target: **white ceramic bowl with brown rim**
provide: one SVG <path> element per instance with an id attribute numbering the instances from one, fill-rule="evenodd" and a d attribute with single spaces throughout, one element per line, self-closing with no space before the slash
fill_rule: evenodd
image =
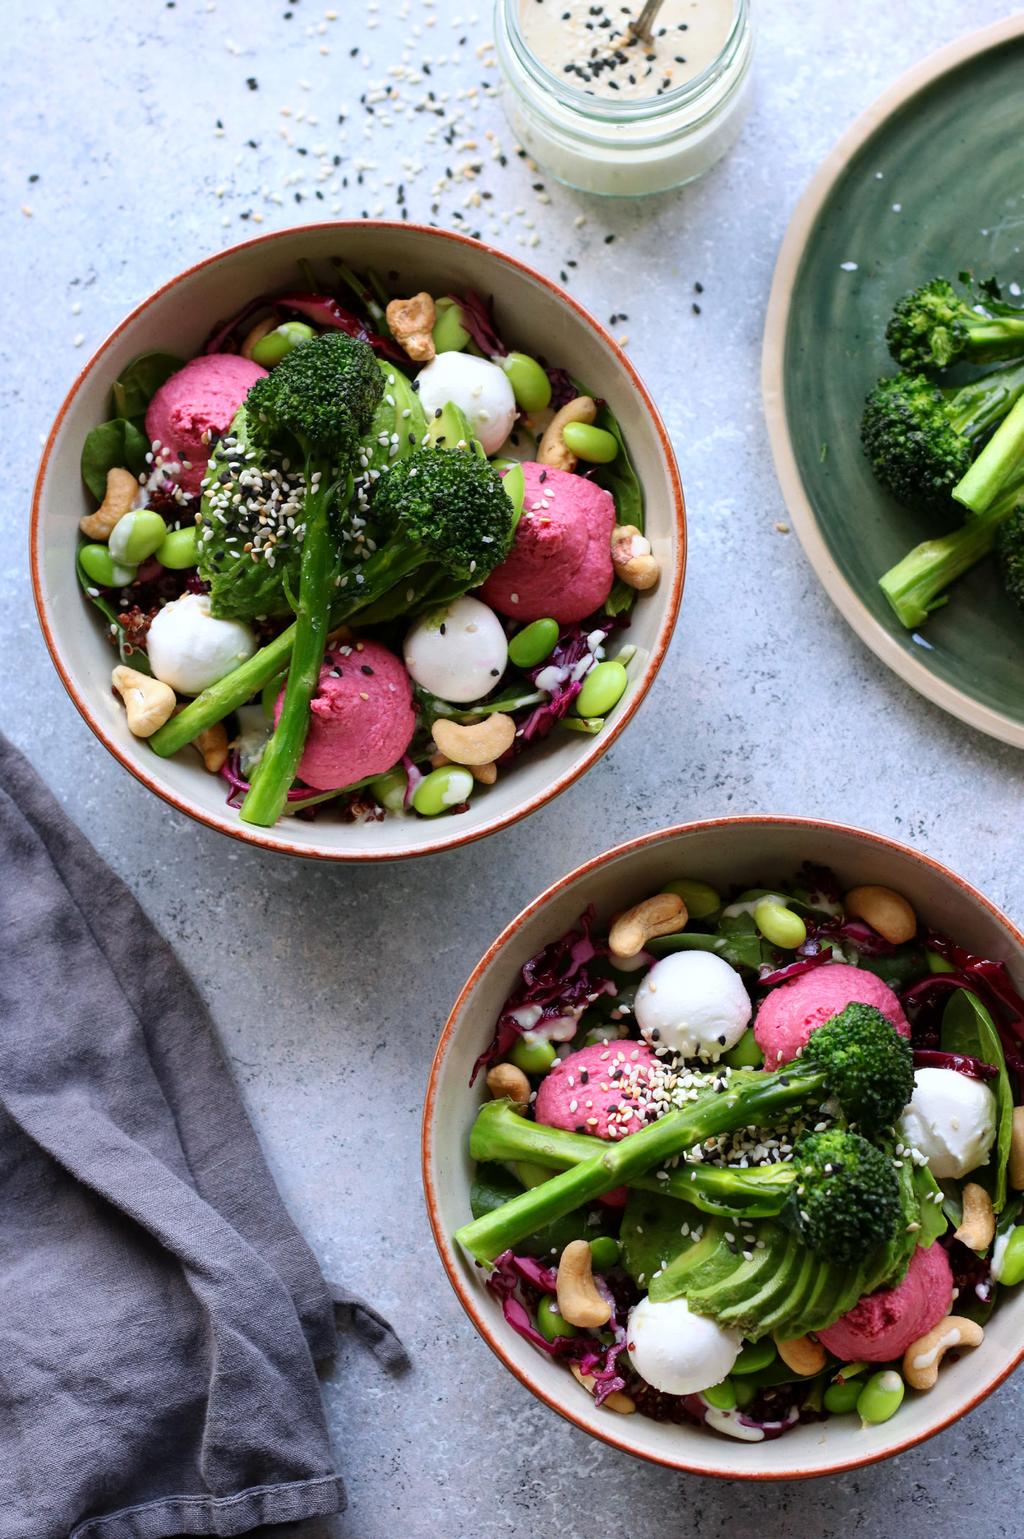
<path id="1" fill-rule="evenodd" d="M 454 847 L 507 827 L 567 788 L 609 748 L 639 707 L 664 657 L 678 612 L 685 566 L 685 510 L 677 466 L 664 424 L 633 366 L 605 329 L 566 292 L 524 263 L 467 237 L 404 223 L 362 221 L 319 224 L 282 231 L 227 249 L 191 267 L 164 285 L 127 316 L 95 353 L 68 392 L 46 443 L 35 489 L 31 519 L 31 568 L 39 620 L 56 669 L 84 719 L 119 762 L 171 806 L 216 829 L 262 848 L 330 860 L 366 861 L 422 855 Z M 310 822 L 288 817 L 268 831 L 245 825 L 225 802 L 226 783 L 205 773 L 192 749 L 165 761 L 127 730 L 124 711 L 109 687 L 114 654 L 77 582 L 74 558 L 78 518 L 92 509 L 78 469 L 86 431 L 107 417 L 111 384 L 128 362 L 143 352 L 162 349 L 187 358 L 197 352 L 213 328 L 258 295 L 296 287 L 300 258 L 322 271 L 339 254 L 356 270 L 374 268 L 392 276 L 397 290 L 423 287 L 437 294 L 472 289 L 495 298 L 499 323 L 515 346 L 565 368 L 606 399 L 618 418 L 645 494 L 648 533 L 662 569 L 661 581 L 635 605 L 629 639 L 637 648 L 626 693 L 599 736 L 559 732 L 473 800 L 464 814 L 436 819 L 389 818 L 380 823 L 350 824 L 326 815 Z"/>
<path id="2" fill-rule="evenodd" d="M 832 867 L 844 888 L 863 883 L 886 884 L 905 894 L 924 923 L 950 934 L 974 953 L 1006 961 L 1019 988 L 1024 981 L 1024 935 L 978 891 L 929 856 L 876 834 L 816 820 L 754 816 L 700 822 L 645 835 L 584 864 L 538 897 L 498 937 L 464 986 L 443 1033 L 430 1074 L 423 1123 L 423 1179 L 430 1220 L 443 1265 L 462 1304 L 478 1331 L 512 1373 L 545 1403 L 579 1427 L 619 1449 L 680 1470 L 732 1479 L 789 1479 L 836 1473 L 887 1458 L 942 1430 L 984 1399 L 1024 1358 L 1024 1290 L 1002 1297 L 978 1349 L 945 1366 L 933 1391 L 908 1398 L 890 1422 L 864 1428 L 851 1416 L 798 1425 L 776 1441 L 738 1442 L 696 1426 L 662 1424 L 639 1414 L 623 1416 L 597 1407 L 564 1366 L 539 1352 L 506 1325 L 499 1305 L 483 1285 L 482 1274 L 453 1244 L 451 1234 L 470 1218 L 468 1135 L 485 1088 L 468 1086 L 474 1061 L 490 1042 L 500 1010 L 527 958 L 569 929 L 589 903 L 595 906 L 599 922 L 679 877 L 707 880 L 720 890 L 782 880 L 807 860 Z"/>

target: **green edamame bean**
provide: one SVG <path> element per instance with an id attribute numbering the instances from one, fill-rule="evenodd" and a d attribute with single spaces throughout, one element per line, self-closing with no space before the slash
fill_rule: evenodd
<path id="1" fill-rule="evenodd" d="M 834 1414 L 850 1414 L 856 1409 L 858 1400 L 865 1387 L 857 1379 L 840 1381 L 830 1385 L 825 1389 L 823 1399 L 824 1408 Z"/>
<path id="2" fill-rule="evenodd" d="M 619 451 L 618 441 L 613 435 L 605 430 L 586 423 L 573 422 L 565 425 L 562 432 L 563 441 L 568 449 L 580 459 L 592 463 L 605 464 L 614 461 Z"/>
<path id="3" fill-rule="evenodd" d="M 166 568 L 174 570 L 183 570 L 196 566 L 199 558 L 198 541 L 198 530 L 195 525 L 170 531 L 155 553 L 158 561 Z"/>
<path id="4" fill-rule="evenodd" d="M 526 1074 L 544 1074 L 549 1070 L 556 1058 L 556 1048 L 547 1038 L 535 1036 L 529 1032 L 518 1037 L 508 1055 L 509 1060 Z"/>
<path id="5" fill-rule="evenodd" d="M 856 1410 L 863 1422 L 870 1424 L 884 1423 L 894 1415 L 904 1399 L 905 1389 L 904 1381 L 897 1371 L 889 1369 L 874 1374 L 865 1382 L 856 1403 Z"/>
<path id="6" fill-rule="evenodd" d="M 520 352 L 511 352 L 499 361 L 511 384 L 516 403 L 524 411 L 532 412 L 545 410 L 550 403 L 552 392 L 551 382 L 543 369 L 536 360 Z"/>
<path id="7" fill-rule="evenodd" d="M 597 735 L 603 728 L 606 719 L 602 716 L 594 717 L 576 717 L 566 716 L 561 719 L 558 724 L 561 728 L 589 735 Z"/>
<path id="8" fill-rule="evenodd" d="M 553 1176 L 556 1172 L 549 1168 L 529 1162 L 514 1162 L 514 1172 L 524 1187 L 531 1189 L 543 1184 Z"/>
<path id="9" fill-rule="evenodd" d="M 138 565 L 156 552 L 167 537 L 168 532 L 166 523 L 159 513 L 149 509 L 138 509 L 127 512 L 116 524 L 109 535 L 108 546 L 112 559 L 121 564 Z"/>
<path id="10" fill-rule="evenodd" d="M 953 964 L 936 952 L 927 949 L 925 957 L 929 972 L 935 974 L 955 971 Z"/>
<path id="11" fill-rule="evenodd" d="M 776 1347 L 769 1336 L 758 1341 L 745 1343 L 741 1350 L 731 1371 L 733 1375 L 744 1375 L 758 1373 L 772 1365 L 776 1358 Z"/>
<path id="12" fill-rule="evenodd" d="M 546 1341 L 551 1342 L 558 1336 L 571 1337 L 578 1335 L 577 1328 L 569 1324 L 559 1312 L 556 1298 L 551 1295 L 544 1295 L 537 1306 L 537 1328 Z"/>
<path id="13" fill-rule="evenodd" d="M 306 323 L 298 321 L 290 321 L 282 324 L 262 337 L 252 346 L 251 353 L 252 361 L 265 368 L 272 368 L 297 346 L 314 338 L 316 334 L 313 328 Z"/>
<path id="14" fill-rule="evenodd" d="M 621 1248 L 618 1241 L 610 1236 L 599 1236 L 590 1242 L 592 1265 L 592 1270 L 602 1273 L 611 1269 L 619 1263 Z"/>
<path id="15" fill-rule="evenodd" d="M 722 1061 L 731 1068 L 738 1069 L 760 1067 L 764 1060 L 763 1053 L 755 1038 L 753 1029 L 748 1028 L 734 1046 L 722 1055 Z"/>
<path id="16" fill-rule="evenodd" d="M 423 816 L 436 816 L 467 801 L 472 793 L 474 782 L 470 772 L 458 766 L 447 765 L 431 771 L 417 786 L 413 794 L 412 803 L 415 810 Z"/>
<path id="17" fill-rule="evenodd" d="M 1014 1286 L 1024 1280 L 1024 1226 L 1015 1226 L 1011 1232 L 1004 1249 L 999 1269 L 998 1281 L 1007 1286 Z"/>
<path id="18" fill-rule="evenodd" d="M 713 1408 L 726 1411 L 737 1409 L 737 1399 L 734 1387 L 728 1378 L 718 1384 L 708 1387 L 701 1392 L 704 1400 Z"/>
<path id="19" fill-rule="evenodd" d="M 758 1386 L 749 1379 L 741 1377 L 733 1382 L 733 1389 L 736 1399 L 736 1405 L 738 1409 L 744 1409 L 750 1405 L 758 1394 Z"/>
<path id="20" fill-rule="evenodd" d="M 662 891 L 681 897 L 686 905 L 689 918 L 696 920 L 708 919 L 721 908 L 721 897 L 709 884 L 693 880 L 681 879 L 665 884 Z"/>
<path id="21" fill-rule="evenodd" d="M 404 799 L 407 786 L 407 777 L 404 769 L 393 769 L 372 780 L 367 788 L 376 801 L 388 811 L 399 812 L 404 809 Z"/>
<path id="22" fill-rule="evenodd" d="M 100 587 L 122 587 L 132 582 L 136 575 L 136 566 L 115 561 L 106 544 L 94 543 L 82 547 L 79 552 L 79 561 L 82 569 L 90 580 Z"/>
<path id="23" fill-rule="evenodd" d="M 435 300 L 435 321 L 432 333 L 436 353 L 463 350 L 470 341 L 470 335 L 461 322 L 461 309 L 455 301 L 445 296 Z"/>
<path id="24" fill-rule="evenodd" d="M 774 898 L 766 898 L 758 902 L 753 913 L 754 923 L 761 934 L 771 945 L 787 950 L 796 950 L 807 938 L 806 926 L 802 918 Z"/>
<path id="25" fill-rule="evenodd" d="M 606 716 L 623 695 L 627 686 L 628 679 L 625 667 L 616 660 L 607 660 L 595 664 L 585 676 L 580 692 L 575 701 L 575 713 L 582 718 Z"/>
<path id="26" fill-rule="evenodd" d="M 540 618 L 527 625 L 513 637 L 508 646 L 508 658 L 515 666 L 521 668 L 532 668 L 540 665 L 551 653 L 558 639 L 560 627 L 554 619 Z"/>

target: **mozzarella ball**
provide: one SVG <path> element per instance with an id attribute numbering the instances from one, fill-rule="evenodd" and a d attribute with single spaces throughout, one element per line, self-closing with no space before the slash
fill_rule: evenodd
<path id="1" fill-rule="evenodd" d="M 488 456 L 495 454 L 508 436 L 516 416 L 516 406 L 512 387 L 503 369 L 484 359 L 458 352 L 439 353 L 417 376 L 416 383 L 422 406 L 428 418 L 451 401 L 462 410 Z"/>
<path id="2" fill-rule="evenodd" d="M 996 1132 L 997 1106 L 995 1095 L 989 1085 L 952 1069 L 928 1067 L 916 1070 L 914 1094 L 900 1121 L 900 1131 L 905 1141 L 927 1157 L 931 1172 L 936 1179 L 959 1178 L 987 1163 Z"/>
<path id="3" fill-rule="evenodd" d="M 697 1393 L 719 1383 L 729 1375 L 741 1350 L 741 1332 L 721 1326 L 710 1318 L 691 1312 L 685 1298 L 654 1302 L 646 1295 L 630 1311 L 627 1324 L 627 1350 L 634 1369 L 646 1381 L 662 1392 L 677 1395 Z"/>
<path id="4" fill-rule="evenodd" d="M 419 620 L 408 632 L 404 645 L 405 667 L 416 684 L 444 701 L 461 704 L 479 700 L 497 684 L 507 666 L 508 644 L 502 625 L 493 611 L 479 600 L 464 595 L 442 612 L 435 611 Z"/>
<path id="5" fill-rule="evenodd" d="M 240 621 L 215 618 L 211 615 L 209 595 L 186 593 L 158 612 L 151 623 L 147 638 L 148 657 L 154 676 L 182 695 L 196 695 L 219 680 L 253 655 L 257 647 L 256 637 L 251 627 Z"/>
<path id="6" fill-rule="evenodd" d="M 665 1048 L 684 1057 L 716 1060 L 736 1043 L 748 1026 L 752 1011 L 751 1001 L 737 972 L 717 954 L 701 951 L 680 951 L 655 963 L 639 986 L 635 1001 L 635 1014 L 642 1036 L 654 1048 Z"/>

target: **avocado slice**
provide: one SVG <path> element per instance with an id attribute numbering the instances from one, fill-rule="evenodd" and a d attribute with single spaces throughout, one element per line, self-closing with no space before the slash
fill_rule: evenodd
<path id="1" fill-rule="evenodd" d="M 795 1237 L 781 1230 L 777 1240 L 767 1243 L 764 1250 L 753 1253 L 762 1263 L 750 1262 L 713 1300 L 709 1299 L 707 1312 L 713 1313 L 722 1325 L 738 1326 L 752 1339 L 758 1339 L 768 1332 L 762 1321 L 764 1315 L 775 1311 L 779 1304 L 791 1296 L 794 1282 L 802 1264 L 803 1248 Z"/>
<path id="2" fill-rule="evenodd" d="M 728 1220 L 713 1219 L 708 1222 L 700 1241 L 675 1257 L 662 1271 L 652 1278 L 649 1293 L 656 1302 L 681 1297 L 689 1299 L 692 1293 L 731 1275 L 740 1263 L 740 1258 L 734 1241 L 727 1241 L 724 1234 L 735 1232 L 728 1228 Z"/>
<path id="3" fill-rule="evenodd" d="M 426 422 L 426 446 L 450 449 L 464 447 L 483 454 L 482 449 L 465 414 L 457 404 L 449 401 Z"/>
<path id="4" fill-rule="evenodd" d="M 785 1338 L 804 1333 L 791 1331 L 790 1323 L 797 1318 L 819 1282 L 824 1265 L 821 1259 L 806 1246 L 801 1246 L 797 1269 L 792 1279 L 792 1285 L 786 1294 L 780 1297 L 774 1305 L 767 1301 L 762 1308 L 759 1323 L 759 1334 L 764 1335 L 774 1332 Z"/>
<path id="5" fill-rule="evenodd" d="M 428 430 L 427 419 L 418 395 L 405 375 L 395 365 L 377 360 L 378 366 L 384 379 L 384 393 L 376 409 L 370 426 L 361 441 L 361 451 L 366 460 L 365 470 L 380 472 L 421 445 Z"/>

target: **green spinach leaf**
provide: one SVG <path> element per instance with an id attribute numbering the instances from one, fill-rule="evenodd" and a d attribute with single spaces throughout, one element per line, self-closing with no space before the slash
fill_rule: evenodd
<path id="1" fill-rule="evenodd" d="M 974 1057 L 997 1068 L 998 1077 L 993 1086 L 997 1103 L 997 1132 L 995 1148 L 990 1158 L 993 1206 L 997 1213 L 1005 1206 L 1007 1191 L 1007 1172 L 1012 1134 L 1013 1098 L 999 1033 L 990 1015 L 977 997 L 966 989 L 958 989 L 952 995 L 943 1013 L 940 1042 L 943 1051 Z"/>
<path id="2" fill-rule="evenodd" d="M 126 367 L 112 387 L 114 412 L 116 417 L 133 420 L 143 416 L 151 398 L 166 380 L 183 367 L 183 361 L 170 353 L 150 352 L 141 355 Z"/>
<path id="3" fill-rule="evenodd" d="M 142 475 L 146 468 L 146 456 L 149 451 L 149 443 L 144 434 L 134 423 L 122 417 L 118 417 L 94 427 L 85 437 L 81 457 L 81 472 L 84 482 L 99 502 L 105 495 L 107 472 L 114 468 L 126 468 L 136 475 Z"/>

